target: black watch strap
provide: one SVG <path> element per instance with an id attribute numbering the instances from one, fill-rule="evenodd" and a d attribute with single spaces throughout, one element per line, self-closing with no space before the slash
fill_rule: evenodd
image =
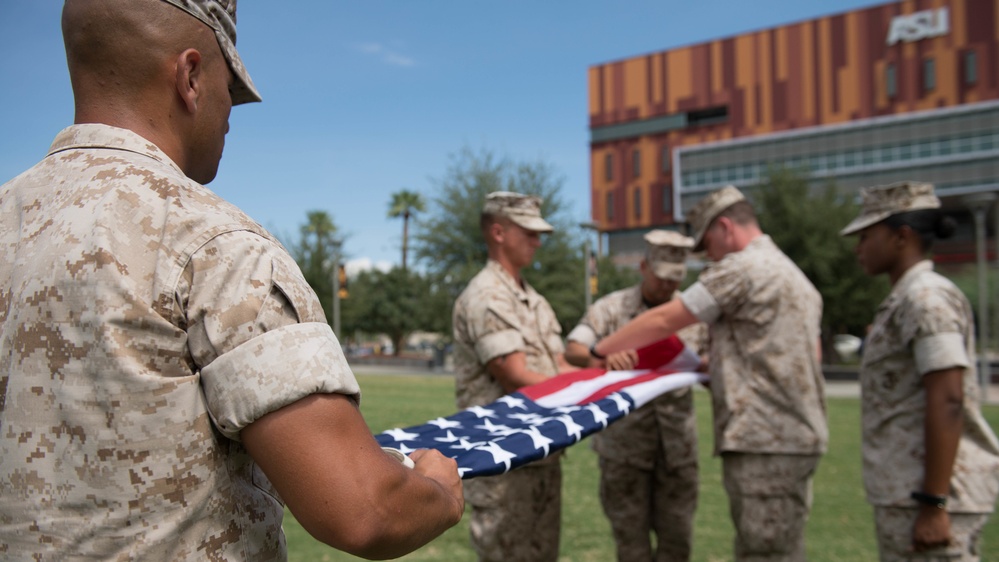
<path id="1" fill-rule="evenodd" d="M 929 494 L 918 491 L 914 491 L 910 494 L 910 498 L 924 505 L 933 506 L 943 509 L 946 507 L 947 501 L 947 497 L 938 495 Z"/>
<path id="2" fill-rule="evenodd" d="M 606 356 L 601 354 L 596 351 L 595 346 L 598 344 L 595 342 L 589 347 L 589 354 L 593 357 L 600 360 L 605 360 Z"/>

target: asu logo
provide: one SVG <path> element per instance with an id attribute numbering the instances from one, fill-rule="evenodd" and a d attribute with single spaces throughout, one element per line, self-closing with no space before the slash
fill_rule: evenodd
<path id="1" fill-rule="evenodd" d="M 913 42 L 928 38 L 941 36 L 949 33 L 949 14 L 947 8 L 940 8 L 936 10 L 926 10 L 907 15 L 896 16 L 892 19 L 887 40 L 887 45 L 892 46 L 900 41 Z"/>

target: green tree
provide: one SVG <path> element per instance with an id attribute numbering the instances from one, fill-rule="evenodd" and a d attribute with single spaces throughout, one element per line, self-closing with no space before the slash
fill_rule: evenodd
<path id="1" fill-rule="evenodd" d="M 332 322 L 332 300 L 334 265 L 334 252 L 338 251 L 338 229 L 331 215 L 325 211 L 311 210 L 306 213 L 306 221 L 299 229 L 299 242 L 292 247 L 292 254 L 301 269 L 306 280 L 316 293 L 322 305 L 328 321 Z"/>
<path id="2" fill-rule="evenodd" d="M 580 238 L 568 215 L 568 207 L 560 195 L 564 180 L 548 162 L 516 162 L 504 157 L 498 157 L 488 150 L 475 151 L 467 147 L 451 156 L 451 163 L 442 178 L 434 180 L 436 191 L 426 216 L 413 234 L 415 258 L 425 265 L 440 300 L 433 321 L 434 328 L 449 336 L 451 332 L 451 305 L 470 280 L 487 262 L 487 249 L 479 228 L 480 214 L 486 194 L 495 191 L 510 191 L 540 196 L 543 200 L 542 215 L 556 230 L 544 236 L 542 245 L 536 253 L 534 265 L 523 272 L 526 280 L 550 301 L 564 330 L 570 329 L 582 315 L 584 306 L 583 264 Z"/>
<path id="3" fill-rule="evenodd" d="M 397 267 L 387 272 L 372 270 L 361 272 L 351 280 L 351 297 L 344 302 L 343 319 L 349 332 L 363 332 L 369 334 L 386 334 L 392 342 L 395 355 L 399 355 L 404 347 L 406 337 L 414 331 L 428 329 L 434 300 L 432 284 L 426 277 L 418 273 Z"/>
<path id="4" fill-rule="evenodd" d="M 409 230 L 409 220 L 417 213 L 425 211 L 425 202 L 422 196 L 418 193 L 410 191 L 404 189 L 392 194 L 392 198 L 389 205 L 388 216 L 391 218 L 403 217 L 402 252 L 402 257 L 401 266 L 403 270 L 407 270 L 407 257 Z"/>
<path id="5" fill-rule="evenodd" d="M 808 178 L 788 169 L 774 168 L 769 171 L 765 182 L 751 192 L 762 228 L 787 255 L 795 262 L 821 293 L 824 302 L 823 315 L 823 339 L 824 357 L 833 358 L 832 337 L 840 333 L 850 333 L 862 337 L 879 304 L 888 293 L 888 283 L 883 277 L 873 278 L 866 275 L 858 265 L 853 249 L 856 243 L 855 237 L 841 237 L 838 232 L 857 215 L 859 208 L 850 198 L 842 196 L 832 184 L 819 189 L 810 189 Z"/>

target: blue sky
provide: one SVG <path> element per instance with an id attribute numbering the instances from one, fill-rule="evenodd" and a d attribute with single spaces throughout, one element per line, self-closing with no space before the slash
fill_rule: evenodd
<path id="1" fill-rule="evenodd" d="M 465 146 L 522 161 L 547 160 L 565 178 L 563 193 L 577 222 L 589 222 L 589 184 L 587 70 L 592 65 L 881 3 L 857 0 L 710 0 L 694 2 L 672 0 L 611 2 L 596 0 L 501 1 L 463 0 L 301 0 L 294 2 L 241 0 L 238 18 L 238 49 L 265 101 L 234 108 L 219 176 L 209 186 L 283 239 L 294 238 L 309 209 L 327 210 L 347 237 L 344 249 L 354 266 L 399 264 L 402 223 L 386 217 L 390 194 L 404 188 L 433 197 L 434 179 L 444 177 L 452 155 Z M 61 2 L 54 0 L 4 0 L 0 10 L 0 183 L 40 160 L 56 133 L 73 121 L 72 99 L 60 33 Z"/>

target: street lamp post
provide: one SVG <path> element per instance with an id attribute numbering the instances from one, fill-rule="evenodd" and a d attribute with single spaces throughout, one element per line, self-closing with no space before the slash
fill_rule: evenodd
<path id="1" fill-rule="evenodd" d="M 975 225 L 977 266 L 978 296 L 979 367 L 979 383 L 984 396 L 988 389 L 990 381 L 989 362 L 986 356 L 987 348 L 989 341 L 988 296 L 986 254 L 986 221 L 988 210 L 993 205 L 997 198 L 994 192 L 972 194 L 962 197 L 962 201 L 972 212 Z"/>
<path id="2" fill-rule="evenodd" d="M 584 231 L 584 289 L 586 310 L 588 310 L 592 303 L 594 295 L 594 289 L 592 281 L 595 277 L 597 273 L 596 268 L 596 257 L 592 255 L 590 231 L 596 231 L 598 238 L 598 247 L 600 234 L 599 227 L 596 223 L 580 223 L 579 225 Z"/>
<path id="3" fill-rule="evenodd" d="M 333 331 L 337 338 L 342 340 L 341 336 L 340 313 L 340 280 L 339 275 L 342 240 L 336 239 L 332 239 L 333 257 L 333 266 L 332 270 L 333 282 L 333 305 L 332 309 L 333 315 Z"/>

